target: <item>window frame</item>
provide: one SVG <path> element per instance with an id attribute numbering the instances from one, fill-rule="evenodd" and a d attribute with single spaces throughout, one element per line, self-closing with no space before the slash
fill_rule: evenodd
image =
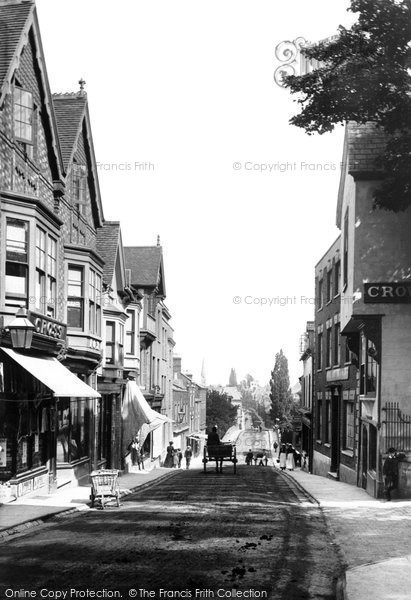
<path id="1" fill-rule="evenodd" d="M 348 255 L 349 251 L 348 247 L 349 241 L 349 234 L 348 230 L 349 222 L 349 208 L 347 207 L 344 217 L 344 227 L 343 250 L 343 290 L 347 289 L 348 281 Z"/>
<path id="2" fill-rule="evenodd" d="M 333 363 L 333 354 L 332 333 L 332 327 L 328 327 L 326 331 L 326 362 L 325 367 L 327 368 L 331 368 Z"/>
<path id="3" fill-rule="evenodd" d="M 355 408 L 354 401 L 344 401 L 344 440 L 343 449 L 354 452 L 355 438 Z M 348 419 L 348 409 L 350 409 L 350 417 L 352 414 L 352 423 L 349 424 Z M 352 446 L 349 445 L 349 440 L 352 440 Z"/>
<path id="4" fill-rule="evenodd" d="M 116 322 L 113 320 L 107 320 L 105 323 L 105 365 L 116 365 L 116 354 L 115 350 L 116 342 Z M 109 340 L 107 333 L 109 327 L 112 331 L 112 335 Z M 107 352 L 107 348 L 111 348 L 111 355 L 112 356 L 108 357 Z"/>
<path id="5" fill-rule="evenodd" d="M 317 333 L 317 369 L 318 371 L 322 370 L 323 366 L 323 333 L 322 331 Z"/>
<path id="6" fill-rule="evenodd" d="M 341 349 L 340 326 L 340 322 L 334 323 L 333 357 L 333 362 L 334 366 L 339 366 L 341 362 Z"/>
<path id="7" fill-rule="evenodd" d="M 13 125 L 14 139 L 19 142 L 33 146 L 34 144 L 34 108 L 33 93 L 24 87 L 19 85 L 15 81 L 13 92 Z M 17 94 L 21 95 L 26 94 L 30 97 L 30 105 L 27 105 L 17 102 Z M 15 118 L 18 112 L 20 116 L 27 111 L 29 115 L 28 120 L 19 119 Z M 30 136 L 21 135 L 21 130 L 22 126 L 30 129 Z M 17 124 L 19 124 L 20 133 L 17 132 Z"/>
<path id="8" fill-rule="evenodd" d="M 29 275 L 30 227 L 30 220 L 17 219 L 13 216 L 6 216 L 5 223 L 5 275 L 4 290 L 5 296 L 5 306 L 16 308 L 23 306 L 27 308 L 28 301 L 29 279 Z M 24 241 L 14 238 L 9 237 L 9 225 L 11 225 L 22 224 L 24 232 Z M 8 289 L 9 282 L 8 277 L 11 277 L 24 279 L 24 289 L 23 293 Z M 25 275 L 14 275 L 8 272 L 14 268 L 16 271 L 20 271 Z M 19 244 L 22 244 L 22 251 L 19 250 Z M 14 241 L 14 245 L 8 243 Z M 18 259 L 20 254 L 22 260 Z"/>
<path id="9" fill-rule="evenodd" d="M 327 304 L 331 302 L 333 297 L 333 284 L 332 269 L 327 270 L 326 281 L 326 302 Z"/>
<path id="10" fill-rule="evenodd" d="M 125 353 L 126 356 L 134 356 L 136 347 L 136 324 L 137 320 L 136 315 L 136 309 L 127 309 L 128 318 L 126 322 Z M 130 343 L 130 352 L 128 349 Z"/>
<path id="11" fill-rule="evenodd" d="M 337 297 L 340 293 L 340 289 L 341 287 L 340 283 L 341 275 L 341 260 L 339 259 L 335 261 L 334 268 L 334 297 Z"/>
<path id="12" fill-rule="evenodd" d="M 67 325 L 68 329 L 75 331 L 84 331 L 85 327 L 85 270 L 84 266 L 71 263 L 68 265 L 67 286 Z M 79 306 L 80 322 L 80 326 L 74 326 L 69 324 L 69 302 L 78 302 Z M 80 295 L 74 295 L 69 293 L 70 285 L 74 285 L 70 281 L 70 271 L 76 271 L 80 272 L 80 287 Z M 75 285 L 76 280 L 74 280 Z"/>

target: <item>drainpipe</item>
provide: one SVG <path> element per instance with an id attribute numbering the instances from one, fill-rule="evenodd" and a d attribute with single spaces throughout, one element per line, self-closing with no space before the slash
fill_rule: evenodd
<path id="1" fill-rule="evenodd" d="M 377 405 L 377 450 L 376 448 L 377 455 L 376 474 L 377 484 L 376 497 L 378 497 L 381 484 L 382 484 L 381 469 L 381 458 L 380 454 L 381 444 L 381 389 L 382 357 L 382 317 L 380 317 L 380 321 L 379 325 L 380 329 L 380 347 L 379 351 L 380 353 L 378 367 L 378 382 Z"/>

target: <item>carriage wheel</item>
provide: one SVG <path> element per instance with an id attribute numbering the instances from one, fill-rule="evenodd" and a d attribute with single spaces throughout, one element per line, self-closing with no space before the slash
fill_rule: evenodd
<path id="1" fill-rule="evenodd" d="M 91 503 L 91 508 L 94 508 L 95 504 L 95 495 L 92 489 L 90 497 Z"/>
<path id="2" fill-rule="evenodd" d="M 234 456 L 233 460 L 234 466 L 234 474 L 236 474 L 236 468 L 237 462 L 236 453 L 236 449 L 234 446 Z"/>

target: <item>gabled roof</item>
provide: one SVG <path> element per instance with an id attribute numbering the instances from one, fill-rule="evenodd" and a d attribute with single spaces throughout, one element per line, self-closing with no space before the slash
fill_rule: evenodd
<path id="1" fill-rule="evenodd" d="M 34 38 L 35 50 L 35 57 L 38 69 L 40 82 L 44 96 L 44 106 L 46 111 L 53 152 L 50 164 L 53 174 L 53 179 L 57 182 L 62 180 L 62 173 L 63 169 L 61 153 L 47 72 L 45 62 L 35 4 L 30 0 L 0 0 L 0 107 L 5 97 L 10 92 L 14 74 L 19 65 L 21 53 L 30 40 Z"/>
<path id="2" fill-rule="evenodd" d="M 64 165 L 64 171 L 67 174 L 77 148 L 77 142 L 84 129 L 87 141 L 87 151 L 90 161 L 94 195 L 92 207 L 96 225 L 99 228 L 103 223 L 104 219 L 94 148 L 88 107 L 87 94 L 82 91 L 77 93 L 53 94 L 53 102 Z"/>
<path id="3" fill-rule="evenodd" d="M 120 222 L 106 222 L 97 230 L 96 245 L 96 249 L 98 253 L 104 261 L 103 278 L 108 285 L 111 285 L 114 275 L 118 252 L 119 252 L 121 240 L 120 233 Z"/>
<path id="4" fill-rule="evenodd" d="M 81 130 L 87 103 L 87 98 L 85 94 L 53 94 L 53 101 L 57 124 L 63 161 L 66 172 L 70 163 L 74 150 L 77 139 Z"/>
<path id="5" fill-rule="evenodd" d="M 0 2 L 0 83 L 1 97 L 3 97 L 3 90 L 4 86 L 9 84 L 13 72 L 17 65 L 13 63 L 13 59 L 18 56 L 25 41 L 31 22 L 28 18 L 32 13 L 34 9 L 34 2 L 5 2 L 2 0 Z"/>
<path id="6" fill-rule="evenodd" d="M 164 271 L 162 250 L 161 246 L 145 246 L 141 247 L 124 247 L 126 269 L 131 270 L 131 283 L 135 288 L 159 287 L 159 292 L 165 297 L 165 292 Z"/>

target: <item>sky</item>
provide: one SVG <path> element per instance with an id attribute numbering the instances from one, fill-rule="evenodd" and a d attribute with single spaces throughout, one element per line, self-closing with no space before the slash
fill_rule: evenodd
<path id="1" fill-rule="evenodd" d="M 171 312 L 177 353 L 182 357 L 183 368 L 199 378 L 203 360 L 208 384 L 227 384 L 232 366 L 241 380 L 248 372 L 263 385 L 269 381 L 276 353 L 282 348 L 288 359 L 292 386 L 301 374 L 299 342 L 307 321 L 314 319 L 314 266 L 340 233 L 334 224 L 342 154 L 343 126 L 330 134 L 309 136 L 288 121 L 299 110 L 294 98 L 274 82 L 274 71 L 280 64 L 274 52 L 278 43 L 302 37 L 312 42 L 334 34 L 339 24 L 349 26 L 355 17 L 347 12 L 348 0 L 258 0 L 118 0 L 36 0 L 51 92 L 77 92 L 79 78 L 85 78 L 105 219 L 120 221 L 124 245 L 155 245 L 159 234 L 164 256 L 167 305 Z"/>

